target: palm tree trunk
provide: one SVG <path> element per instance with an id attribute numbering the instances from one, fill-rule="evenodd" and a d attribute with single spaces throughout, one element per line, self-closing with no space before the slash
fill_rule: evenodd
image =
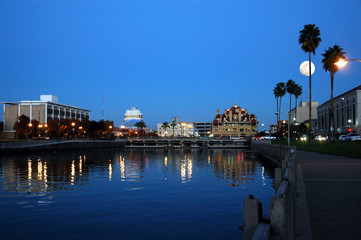
<path id="1" fill-rule="evenodd" d="M 332 141 L 336 140 L 335 139 L 335 127 L 334 114 L 333 97 L 333 87 L 334 77 L 334 73 L 332 72 L 330 72 L 331 82 L 331 91 L 330 108 L 330 113 L 329 130 L 329 136 L 331 136 L 330 134 L 331 122 L 331 118 L 332 120 L 333 125 L 332 138 L 333 136 Z"/>
<path id="2" fill-rule="evenodd" d="M 276 119 L 276 123 L 277 128 L 276 131 L 278 136 L 279 127 L 279 123 L 278 125 L 279 121 L 279 117 L 280 113 L 279 112 L 278 97 L 276 97 L 277 104 L 277 108 L 276 113 L 277 111 Z"/>
<path id="3" fill-rule="evenodd" d="M 291 138 L 290 119 L 291 105 L 291 100 L 292 96 L 290 93 L 290 104 L 288 116 L 288 144 L 290 147 L 290 142 Z"/>
<path id="4" fill-rule="evenodd" d="M 281 137 L 280 121 L 281 107 L 281 103 L 282 97 L 280 97 L 279 110 L 279 117 L 278 124 L 279 128 L 278 126 L 279 130 L 279 135 L 281 139 Z"/>
<path id="5" fill-rule="evenodd" d="M 311 71 L 311 51 L 309 51 L 309 127 L 308 131 L 309 135 L 309 139 L 308 143 L 311 144 L 312 142 L 312 135 L 311 137 L 312 127 L 311 116 L 312 108 L 311 106 L 312 102 L 311 85 L 311 74 L 312 76 Z"/>
<path id="6" fill-rule="evenodd" d="M 296 120 L 294 121 L 297 121 L 297 102 L 298 96 L 295 96 L 295 116 Z"/>

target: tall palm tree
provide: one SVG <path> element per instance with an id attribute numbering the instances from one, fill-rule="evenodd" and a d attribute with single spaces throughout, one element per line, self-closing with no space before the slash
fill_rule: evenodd
<path id="1" fill-rule="evenodd" d="M 302 95 L 302 86 L 298 84 L 296 84 L 295 91 L 294 90 L 295 102 L 295 115 L 297 121 L 297 100 L 300 95 Z"/>
<path id="2" fill-rule="evenodd" d="M 177 123 L 173 121 L 170 125 L 172 128 L 172 135 L 174 138 L 174 129 L 177 125 Z"/>
<path id="3" fill-rule="evenodd" d="M 168 122 L 163 122 L 162 126 L 161 124 L 161 128 L 162 128 L 166 131 L 168 130 L 166 129 L 170 127 Z"/>
<path id="4" fill-rule="evenodd" d="M 311 143 L 311 133 L 312 129 L 311 116 L 311 109 L 312 111 L 311 105 L 312 101 L 311 86 L 311 51 L 314 55 L 316 49 L 319 45 L 322 40 L 320 37 L 320 31 L 318 27 L 313 24 L 309 24 L 304 26 L 304 29 L 300 31 L 299 42 L 300 45 L 301 43 L 301 49 L 309 53 L 309 131 L 309 143 Z"/>
<path id="5" fill-rule="evenodd" d="M 281 105 L 282 97 L 284 96 L 286 92 L 286 88 L 284 83 L 283 82 L 279 82 L 274 89 L 274 92 L 275 96 L 280 98 L 279 103 L 278 116 L 277 127 L 278 125 L 278 130 L 280 130 L 280 121 Z"/>
<path id="6" fill-rule="evenodd" d="M 338 66 L 334 64 L 340 59 L 340 58 L 345 59 L 345 54 L 346 54 L 343 50 L 339 45 L 334 45 L 333 48 L 329 47 L 322 56 L 324 57 L 322 60 L 323 65 L 323 69 L 330 72 L 331 86 L 330 108 L 329 117 L 329 123 L 328 136 L 331 136 L 331 120 L 333 124 L 333 129 L 332 133 L 333 141 L 335 138 L 335 126 L 334 115 L 333 96 L 334 75 L 338 70 Z"/>
<path id="7" fill-rule="evenodd" d="M 291 108 L 291 104 L 292 94 L 293 96 L 296 89 L 296 84 L 291 78 L 286 84 L 286 90 L 288 94 L 289 92 L 290 100 L 289 110 L 288 117 L 288 143 L 290 144 L 291 133 L 290 132 L 290 116 Z"/>

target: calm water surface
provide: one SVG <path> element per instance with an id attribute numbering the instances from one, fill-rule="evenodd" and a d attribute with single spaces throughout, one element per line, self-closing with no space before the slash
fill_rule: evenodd
<path id="1" fill-rule="evenodd" d="M 273 186 L 274 178 L 271 170 L 258 161 L 252 153 L 235 150 L 184 151 L 144 150 L 99 150 L 81 152 L 7 156 L 1 156 L 0 169 L 1 192 L 0 197 L 0 239 L 166 239 L 242 239 L 243 232 L 237 230 L 243 223 L 243 199 L 252 194 L 262 200 L 264 210 L 269 207 L 270 196 L 274 193 Z"/>

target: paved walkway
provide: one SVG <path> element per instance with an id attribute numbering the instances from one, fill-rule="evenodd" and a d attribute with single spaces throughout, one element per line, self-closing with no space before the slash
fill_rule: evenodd
<path id="1" fill-rule="evenodd" d="M 299 169 L 302 173 L 301 178 L 297 179 L 302 181 L 302 174 L 304 186 L 300 184 L 305 190 L 306 198 L 302 199 L 302 191 L 297 200 L 298 217 L 305 221 L 298 226 L 298 235 L 300 239 L 311 239 L 307 232 L 307 228 L 304 223 L 307 222 L 309 216 L 311 226 L 312 236 L 314 240 L 325 239 L 361 239 L 361 159 L 357 159 L 302 151 L 297 151 L 296 156 Z M 307 211 L 306 207 L 308 205 L 309 215 Z"/>

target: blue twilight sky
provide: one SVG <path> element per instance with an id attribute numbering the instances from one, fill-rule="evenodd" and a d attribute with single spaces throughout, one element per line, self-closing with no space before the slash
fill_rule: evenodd
<path id="1" fill-rule="evenodd" d="M 260 126 L 263 122 L 266 127 L 275 122 L 276 103 L 272 89 L 278 82 L 292 79 L 303 86 L 304 94 L 299 98 L 306 101 L 308 90 L 308 78 L 299 73 L 299 64 L 309 58 L 301 49 L 298 43 L 299 32 L 305 24 L 315 24 L 320 28 L 322 41 L 312 58 L 317 68 L 312 81 L 312 100 L 322 103 L 330 97 L 330 75 L 322 70 L 321 59 L 325 49 L 338 43 L 347 53 L 348 58 L 361 58 L 361 0 L 327 0 L 279 1 L 261 0 L 255 1 L 231 0 L 1 0 L 0 5 L 0 72 L 1 90 L 0 101 L 38 100 L 41 94 L 57 95 L 60 103 L 91 109 L 91 119 L 99 121 L 102 117 L 102 96 L 104 96 L 105 119 L 114 120 L 118 127 L 123 120 L 125 110 L 135 106 L 141 109 L 146 124 L 155 129 L 156 123 L 169 122 L 174 115 L 185 121 L 212 121 L 217 109 L 223 110 L 236 104 L 257 115 Z M 361 63 L 352 62 L 345 68 L 336 73 L 334 94 L 337 95 L 361 84 Z M 282 100 L 283 112 L 287 112 L 289 102 L 288 97 Z"/>

